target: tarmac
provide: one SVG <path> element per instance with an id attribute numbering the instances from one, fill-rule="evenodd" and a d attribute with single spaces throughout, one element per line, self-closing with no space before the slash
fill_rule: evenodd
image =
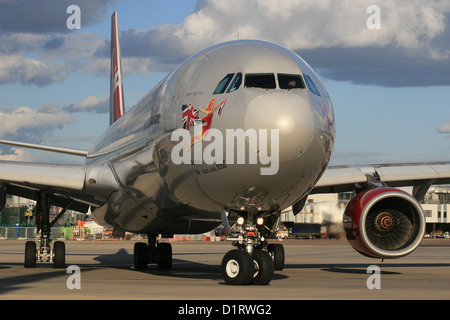
<path id="1" fill-rule="evenodd" d="M 230 242 L 173 242 L 173 268 L 169 270 L 159 270 L 152 263 L 146 271 L 138 271 L 133 269 L 133 241 L 66 241 L 66 269 L 55 269 L 49 263 L 39 263 L 35 269 L 23 268 L 25 240 L 0 240 L 0 299 L 5 300 L 157 300 L 186 301 L 256 301 L 265 302 L 279 300 L 446 300 L 450 298 L 450 239 L 424 239 L 420 247 L 409 256 L 400 259 L 380 261 L 362 256 L 352 249 L 346 240 L 285 240 L 281 242 L 285 246 L 286 262 L 284 270 L 275 272 L 275 276 L 268 286 L 230 286 L 225 284 L 222 278 L 220 264 L 225 253 L 233 248 Z"/>

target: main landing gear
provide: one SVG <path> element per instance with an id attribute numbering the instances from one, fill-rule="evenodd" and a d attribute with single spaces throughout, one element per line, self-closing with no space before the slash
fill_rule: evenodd
<path id="1" fill-rule="evenodd" d="M 148 243 L 143 243 L 141 242 L 135 243 L 134 250 L 134 268 L 137 270 L 146 270 L 149 263 L 156 263 L 159 269 L 172 269 L 172 248 L 170 243 L 158 242 L 156 235 L 150 234 L 148 237 Z"/>
<path id="2" fill-rule="evenodd" d="M 36 205 L 36 214 L 37 234 L 40 234 L 40 238 L 35 241 L 27 241 L 25 247 L 25 251 L 24 268 L 35 268 L 38 261 L 41 262 L 53 262 L 53 266 L 56 268 L 65 268 L 65 243 L 61 241 L 57 241 L 51 246 L 52 241 L 50 238 L 51 228 L 56 221 L 65 213 L 70 204 L 50 223 L 50 207 L 49 196 L 44 193 L 40 193 Z"/>
<path id="3" fill-rule="evenodd" d="M 273 227 L 276 223 L 270 215 L 266 225 L 263 217 L 257 215 L 250 212 L 245 214 L 245 219 L 242 215 L 237 219 L 236 232 L 232 237 L 228 237 L 229 240 L 234 240 L 233 245 L 236 249 L 229 251 L 224 257 L 221 265 L 223 278 L 228 285 L 266 285 L 272 280 L 275 270 L 283 270 L 285 257 L 284 248 L 281 244 L 267 244 L 267 238 L 272 232 Z M 267 228 L 267 224 L 272 225 L 272 229 Z"/>

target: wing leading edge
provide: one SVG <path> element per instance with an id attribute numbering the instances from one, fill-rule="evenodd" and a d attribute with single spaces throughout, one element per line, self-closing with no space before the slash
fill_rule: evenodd
<path id="1" fill-rule="evenodd" d="M 391 187 L 400 187 L 413 186 L 413 196 L 417 199 L 421 199 L 431 185 L 444 184 L 450 184 L 450 162 L 442 162 L 440 163 L 423 163 L 401 164 L 380 164 L 364 166 L 343 166 L 329 167 L 325 172 L 313 189 L 312 193 L 331 193 L 351 191 L 362 188 L 369 183 L 383 183 Z"/>
<path id="2" fill-rule="evenodd" d="M 0 176 L 1 192 L 36 200 L 39 193 L 43 193 L 51 195 L 51 205 L 64 207 L 71 202 L 70 209 L 86 213 L 90 205 L 99 206 L 105 203 L 110 194 L 119 189 L 118 185 L 110 168 L 106 165 L 95 165 L 91 166 L 54 164 L 25 163 L 0 161 Z"/>
<path id="3" fill-rule="evenodd" d="M 39 150 L 59 153 L 77 156 L 86 157 L 88 153 L 88 151 L 76 149 L 67 148 L 51 146 L 47 146 L 43 145 L 20 142 L 5 140 L 0 140 L 0 144 L 14 146 L 34 149 Z"/>

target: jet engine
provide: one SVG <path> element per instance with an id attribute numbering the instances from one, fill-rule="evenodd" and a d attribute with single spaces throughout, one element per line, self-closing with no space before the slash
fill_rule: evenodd
<path id="1" fill-rule="evenodd" d="M 349 202 L 344 213 L 344 226 L 347 239 L 353 248 L 361 254 L 369 257 L 382 259 L 397 258 L 408 255 L 417 248 L 423 237 L 425 229 L 425 220 L 423 211 L 421 206 L 416 199 L 407 193 L 397 189 L 387 188 L 379 188 L 366 190 L 359 193 Z"/>

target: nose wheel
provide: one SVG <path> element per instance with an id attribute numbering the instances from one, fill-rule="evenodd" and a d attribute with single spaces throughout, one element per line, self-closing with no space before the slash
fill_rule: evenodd
<path id="1" fill-rule="evenodd" d="M 284 269 L 284 247 L 280 244 L 268 244 L 266 239 L 270 234 L 272 229 L 263 223 L 261 223 L 261 217 L 250 213 L 239 221 L 234 234 L 229 235 L 228 240 L 233 240 L 233 245 L 237 248 L 228 252 L 224 257 L 221 265 L 223 278 L 226 284 L 233 285 L 266 285 L 270 283 L 274 276 L 274 271 Z M 276 222 L 273 220 L 268 219 L 272 228 Z"/>
<path id="2" fill-rule="evenodd" d="M 255 249 L 253 253 L 250 254 L 244 250 L 236 249 L 228 252 L 224 257 L 221 264 L 223 277 L 226 283 L 230 285 L 266 285 L 270 283 L 273 278 L 275 269 L 274 262 L 271 256 L 268 252 L 261 249 Z"/>
<path id="3" fill-rule="evenodd" d="M 268 252 L 260 249 L 255 249 L 253 253 L 253 259 L 255 271 L 253 277 L 251 284 L 258 285 L 265 285 L 269 284 L 272 279 L 274 275 L 274 264 L 272 259 Z"/>
<path id="4" fill-rule="evenodd" d="M 222 261 L 222 271 L 223 277 L 226 283 L 232 285 L 245 285 L 250 284 L 253 278 L 255 269 L 251 255 L 246 252 L 242 250 L 236 249 L 228 252 L 224 257 Z"/>

